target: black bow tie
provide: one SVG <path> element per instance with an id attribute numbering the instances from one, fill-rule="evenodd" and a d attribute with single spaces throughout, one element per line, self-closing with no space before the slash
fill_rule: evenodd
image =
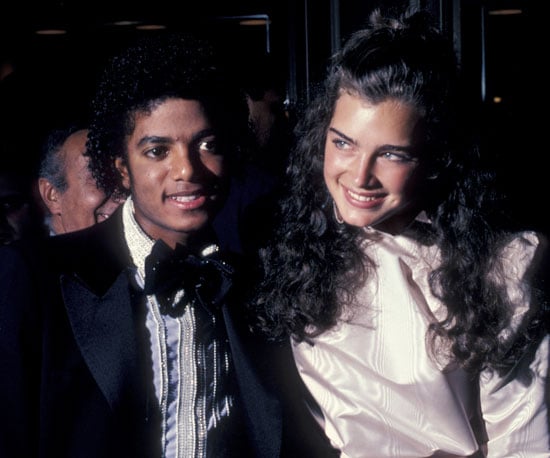
<path id="1" fill-rule="evenodd" d="M 185 304 L 197 301 L 209 311 L 218 305 L 230 287 L 234 268 L 214 256 L 206 257 L 200 257 L 190 253 L 184 246 L 178 244 L 173 250 L 161 240 L 157 240 L 151 252 L 145 261 L 145 279 L 144 292 L 149 295 L 154 294 L 158 301 L 161 313 L 173 316 L 180 315 Z M 183 297 L 176 302 L 176 294 L 181 290 L 185 291 Z"/>

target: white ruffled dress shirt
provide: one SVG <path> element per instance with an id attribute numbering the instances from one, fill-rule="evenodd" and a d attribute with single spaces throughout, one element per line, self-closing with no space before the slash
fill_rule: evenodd
<path id="1" fill-rule="evenodd" d="M 149 332 L 154 378 L 154 385 L 161 412 L 162 458 L 204 458 L 208 456 L 207 443 L 208 432 L 218 425 L 223 417 L 228 417 L 233 408 L 234 398 L 229 394 L 222 392 L 215 380 L 219 373 L 225 375 L 229 370 L 229 355 L 214 341 L 203 345 L 197 339 L 197 320 L 195 308 L 188 304 L 181 316 L 171 317 L 160 313 L 158 303 L 154 295 L 147 296 L 146 326 Z M 123 220 L 125 236 L 132 258 L 136 266 L 136 283 L 143 288 L 145 276 L 145 261 L 155 242 L 145 234 L 134 218 L 134 205 L 130 196 L 123 205 Z M 217 249 L 217 245 L 210 245 L 200 254 L 207 256 Z M 207 367 L 206 361 L 217 361 L 214 368 Z M 213 403 L 212 409 L 207 407 Z"/>
<path id="2" fill-rule="evenodd" d="M 497 458 L 511 457 L 550 458 L 547 411 L 544 400 L 548 363 L 548 337 L 543 340 L 530 367 L 535 376 L 524 386 L 518 376 L 509 381 L 483 372 L 478 383 L 469 382 L 466 374 L 460 369 L 444 372 L 429 358 L 426 345 L 426 334 L 430 320 L 442 316 L 444 305 L 430 293 L 427 274 L 439 263 L 437 246 L 425 246 L 403 235 L 394 236 L 367 229 L 377 241 L 364 246 L 378 267 L 376 276 L 371 277 L 360 293 L 361 302 L 365 307 L 356 312 L 349 322 L 344 320 L 335 328 L 314 339 L 313 344 L 293 342 L 293 353 L 302 378 L 321 408 L 324 418 L 320 420 L 333 445 L 342 450 L 342 458 L 383 457 L 465 457 L 482 450 L 482 456 Z M 519 235 L 507 246 L 508 291 L 516 306 L 514 324 L 518 323 L 531 304 L 529 294 L 522 280 L 540 242 L 534 233 L 527 232 Z M 489 441 L 476 438 L 473 425 L 480 406 Z"/>

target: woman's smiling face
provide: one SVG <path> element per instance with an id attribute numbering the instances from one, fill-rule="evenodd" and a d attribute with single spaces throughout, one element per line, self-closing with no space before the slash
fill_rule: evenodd
<path id="1" fill-rule="evenodd" d="M 324 179 L 340 217 L 345 223 L 359 227 L 372 226 L 387 232 L 398 232 L 416 216 L 418 199 L 418 186 L 420 175 L 420 170 L 415 141 L 421 120 L 420 112 L 412 106 L 390 99 L 377 104 L 371 104 L 363 98 L 343 92 L 336 103 L 335 110 L 327 134 L 324 161 Z"/>

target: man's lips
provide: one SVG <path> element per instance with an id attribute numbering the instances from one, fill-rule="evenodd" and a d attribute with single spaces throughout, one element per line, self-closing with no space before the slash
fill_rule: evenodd
<path id="1" fill-rule="evenodd" d="M 165 199 L 174 205 L 178 206 L 181 209 L 190 210 L 199 208 L 204 205 L 207 201 L 216 200 L 218 196 L 215 188 L 202 187 L 202 188 L 191 189 L 165 195 Z"/>
<path id="2" fill-rule="evenodd" d="M 181 203 L 190 202 L 204 196 L 202 194 L 187 194 L 183 195 L 171 195 L 166 197 L 169 199 L 178 202 L 183 202 Z"/>
<path id="3" fill-rule="evenodd" d="M 194 210 L 203 207 L 207 200 L 207 196 L 200 193 L 196 194 L 181 194 L 166 195 L 166 202 L 180 210 Z"/>

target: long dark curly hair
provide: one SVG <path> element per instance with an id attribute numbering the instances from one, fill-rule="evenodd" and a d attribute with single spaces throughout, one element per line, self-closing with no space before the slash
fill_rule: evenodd
<path id="1" fill-rule="evenodd" d="M 188 34 L 166 32 L 140 38 L 111 58 L 100 75 L 96 91 L 91 104 L 91 120 L 86 153 L 90 158 L 90 167 L 99 187 L 109 195 L 122 196 L 128 192 L 122 185 L 121 178 L 115 166 L 115 158 L 126 158 L 126 137 L 133 132 L 135 115 L 141 112 L 147 113 L 168 98 L 182 98 L 200 101 L 215 129 L 220 147 L 234 170 L 252 143 L 252 135 L 249 128 L 246 100 L 224 58 L 211 41 L 197 33 Z"/>
<path id="2" fill-rule="evenodd" d="M 292 337 L 299 341 L 319 335 L 335 325 L 346 307 L 353 307 L 357 291 L 376 267 L 361 248 L 366 236 L 363 229 L 335 222 L 332 200 L 323 179 L 323 164 L 325 140 L 337 99 L 343 91 L 358 95 L 375 104 L 391 98 L 417 107 L 424 116 L 425 136 L 420 161 L 426 172 L 423 207 L 432 222 L 425 236 L 440 247 L 442 262 L 429 276 L 432 293 L 447 305 L 447 317 L 431 326 L 427 338 L 433 347 L 439 339 L 449 340 L 454 361 L 469 370 L 506 367 L 517 359 L 531 339 L 529 329 L 514 350 L 506 348 L 498 336 L 510 323 L 511 308 L 498 274 L 498 254 L 512 237 L 511 227 L 496 224 L 501 221 L 497 209 L 501 202 L 492 186 L 493 174 L 484 164 L 477 149 L 472 147 L 474 137 L 464 129 L 460 74 L 452 43 L 440 33 L 427 13 L 419 11 L 389 18 L 376 11 L 370 17 L 369 26 L 353 34 L 331 61 L 325 83 L 296 128 L 297 143 L 287 169 L 287 194 L 282 199 L 273 241 L 262 253 L 262 280 L 252 306 L 260 330 L 274 340 Z"/>

